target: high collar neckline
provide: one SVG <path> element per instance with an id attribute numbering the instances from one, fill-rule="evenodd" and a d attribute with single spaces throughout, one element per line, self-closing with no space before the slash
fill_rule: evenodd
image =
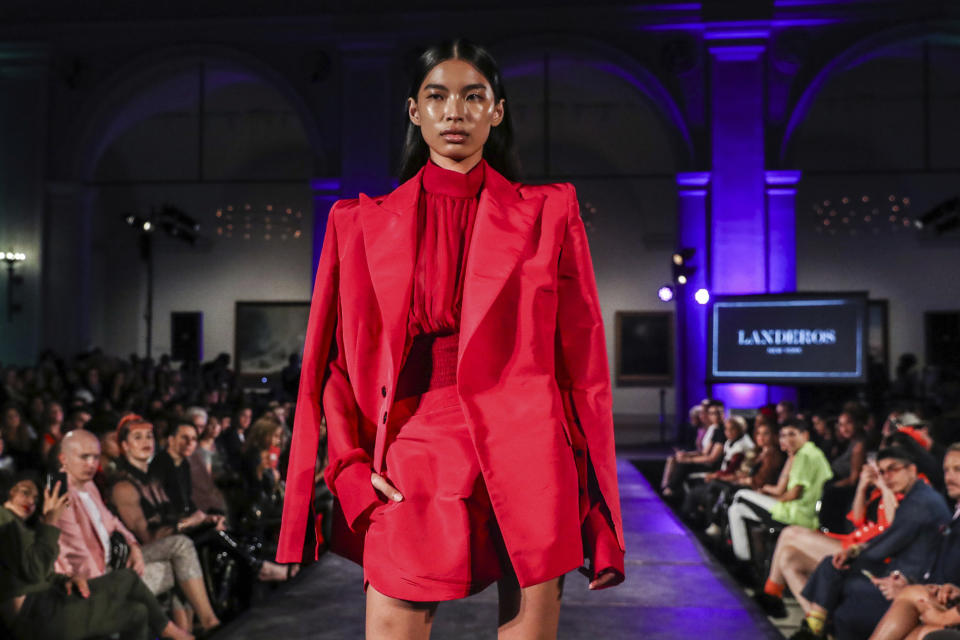
<path id="1" fill-rule="evenodd" d="M 457 198 L 475 198 L 484 184 L 486 162 L 482 158 L 479 163 L 466 174 L 440 167 L 431 160 L 428 160 L 424 170 L 422 184 L 425 191 L 432 194 L 444 195 Z"/>

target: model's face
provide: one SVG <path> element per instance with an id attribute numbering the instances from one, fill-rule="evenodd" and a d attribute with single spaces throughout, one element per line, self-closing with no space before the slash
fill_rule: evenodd
<path id="1" fill-rule="evenodd" d="M 951 451 L 944 457 L 943 467 L 946 490 L 950 498 L 956 500 L 960 500 L 960 452 L 955 451 Z"/>
<path id="2" fill-rule="evenodd" d="M 155 448 L 154 436 L 152 427 L 140 427 L 131 429 L 126 439 L 121 445 L 124 454 L 131 460 L 147 461 L 153 456 Z"/>
<path id="3" fill-rule="evenodd" d="M 421 133 L 430 151 L 430 158 L 441 167 L 466 171 L 473 167 L 482 157 L 483 146 L 489 136 L 491 128 L 500 125 L 504 116 L 504 99 L 497 100 L 488 79 L 470 63 L 461 60 L 451 59 L 436 65 L 427 75 L 421 85 L 416 100 L 408 98 L 408 114 L 412 123 L 420 127 Z"/>

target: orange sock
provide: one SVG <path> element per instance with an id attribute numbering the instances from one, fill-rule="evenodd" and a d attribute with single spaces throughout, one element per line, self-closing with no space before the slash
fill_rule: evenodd
<path id="1" fill-rule="evenodd" d="M 768 579 L 765 584 L 763 591 L 765 593 L 778 598 L 782 598 L 783 593 L 784 589 L 784 585 L 776 583 L 769 579 Z"/>

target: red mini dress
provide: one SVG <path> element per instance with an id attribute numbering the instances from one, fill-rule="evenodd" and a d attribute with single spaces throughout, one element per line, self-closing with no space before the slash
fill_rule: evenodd
<path id="1" fill-rule="evenodd" d="M 418 247 L 407 328 L 407 346 L 387 429 L 384 476 L 404 495 L 403 501 L 381 504 L 372 510 L 364 542 L 363 562 L 365 582 L 387 596 L 412 601 L 437 601 L 457 599 L 476 593 L 501 577 L 508 562 L 455 385 L 464 270 L 484 176 L 484 160 L 467 174 L 449 171 L 429 161 L 424 171 L 418 207 Z"/>

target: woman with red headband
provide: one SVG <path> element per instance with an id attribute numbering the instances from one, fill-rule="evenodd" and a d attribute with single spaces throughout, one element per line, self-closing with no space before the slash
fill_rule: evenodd
<path id="1" fill-rule="evenodd" d="M 431 47 L 419 57 L 405 107 L 407 130 L 401 170 L 402 185 L 385 197 L 339 200 L 329 214 L 310 315 L 290 460 L 278 561 L 300 562 L 309 515 L 321 422 L 326 417 L 329 453 L 326 481 L 335 498 L 332 549 L 364 565 L 367 638 L 427 638 L 436 602 L 464 597 L 499 582 L 501 638 L 550 638 L 556 635 L 563 575 L 583 564 L 585 550 L 592 589 L 608 587 L 623 581 L 623 540 L 614 452 L 610 381 L 602 321 L 587 240 L 572 185 L 519 185 L 510 110 L 496 63 L 482 47 L 460 40 Z"/>

